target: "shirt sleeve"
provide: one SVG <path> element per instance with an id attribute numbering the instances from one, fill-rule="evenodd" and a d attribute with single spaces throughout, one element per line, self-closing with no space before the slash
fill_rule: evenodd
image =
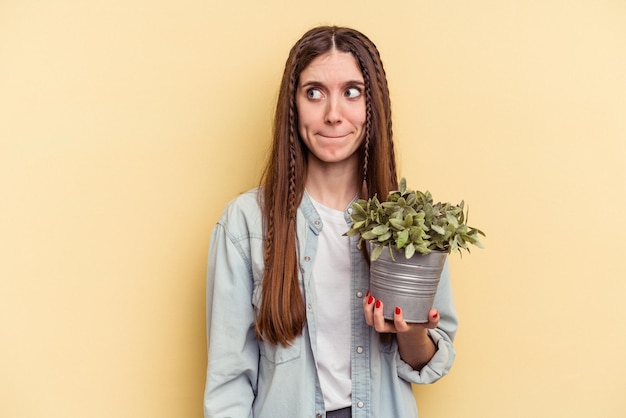
<path id="1" fill-rule="evenodd" d="M 449 266 L 448 261 L 446 261 L 441 277 L 434 303 L 434 307 L 439 311 L 440 317 L 439 326 L 435 329 L 428 329 L 429 335 L 436 345 L 436 352 L 429 362 L 419 371 L 414 370 L 412 367 L 401 359 L 399 353 L 397 355 L 397 365 L 398 375 L 405 380 L 417 384 L 426 384 L 433 383 L 449 373 L 454 361 L 456 353 L 453 342 L 458 326 L 458 320 L 453 297 L 450 279 Z"/>
<path id="2" fill-rule="evenodd" d="M 231 417 L 252 417 L 252 405 L 255 397 L 258 371 L 259 349 L 254 330 L 254 309 L 252 303 L 253 281 L 250 259 L 241 243 L 230 236 L 222 223 L 218 223 L 213 230 L 209 251 L 207 275 L 207 317 L 208 363 L 204 400 L 204 418 Z"/>

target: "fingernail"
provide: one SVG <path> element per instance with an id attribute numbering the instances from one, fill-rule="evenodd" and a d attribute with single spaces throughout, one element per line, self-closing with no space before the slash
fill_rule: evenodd
<path id="1" fill-rule="evenodd" d="M 364 296 L 369 297 L 370 296 L 370 292 L 368 289 L 366 292 L 366 295 Z"/>
<path id="2" fill-rule="evenodd" d="M 374 300 L 373 296 L 369 296 L 368 303 L 368 304 L 372 304 Z"/>
<path id="3" fill-rule="evenodd" d="M 395 308 L 395 313 L 396 315 L 400 315 L 401 313 L 401 309 L 398 307 Z"/>
<path id="4" fill-rule="evenodd" d="M 438 312 L 436 312 L 433 317 L 434 318 L 436 319 L 439 315 Z"/>
<path id="5" fill-rule="evenodd" d="M 375 306 L 376 308 L 380 308 L 381 306 L 381 301 L 379 300 L 377 300 Z"/>

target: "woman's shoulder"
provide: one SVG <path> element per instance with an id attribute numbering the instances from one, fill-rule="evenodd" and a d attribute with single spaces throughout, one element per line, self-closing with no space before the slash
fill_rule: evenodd
<path id="1" fill-rule="evenodd" d="M 248 229 L 257 225 L 260 227 L 262 220 L 262 214 L 259 200 L 260 194 L 260 188 L 256 187 L 240 194 L 232 199 L 226 206 L 218 222 L 221 225 L 230 229 L 235 228 L 239 225 Z"/>
<path id="2" fill-rule="evenodd" d="M 231 200 L 228 204 L 227 207 L 231 206 L 254 205 L 258 206 L 258 200 L 260 195 L 261 189 L 260 187 L 256 187 L 241 193 L 233 198 Z"/>

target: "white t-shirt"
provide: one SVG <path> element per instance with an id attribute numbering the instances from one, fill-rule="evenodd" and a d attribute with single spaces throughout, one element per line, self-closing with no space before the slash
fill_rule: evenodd
<path id="1" fill-rule="evenodd" d="M 323 206 L 311 199 L 323 222 L 323 227 L 319 235 L 318 246 L 313 269 L 313 278 L 315 285 L 317 304 L 316 316 L 317 326 L 317 349 L 316 356 L 322 392 L 327 410 L 341 409 L 351 405 L 351 360 L 350 356 L 351 334 L 351 312 L 350 308 L 351 274 L 349 238 L 343 235 L 349 228 L 344 216 L 344 212 Z"/>

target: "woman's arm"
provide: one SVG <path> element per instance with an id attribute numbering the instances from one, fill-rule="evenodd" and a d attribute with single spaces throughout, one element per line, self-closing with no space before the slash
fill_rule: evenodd
<path id="1" fill-rule="evenodd" d="M 253 282 L 250 264 L 244 257 L 245 252 L 229 238 L 223 225 L 218 223 L 213 231 L 209 253 L 207 277 L 207 315 L 208 365 L 204 401 L 204 418 L 231 416 L 236 417 L 252 417 L 252 405 L 255 395 L 258 370 L 259 349 L 254 330 L 254 313 L 252 303 Z"/>

